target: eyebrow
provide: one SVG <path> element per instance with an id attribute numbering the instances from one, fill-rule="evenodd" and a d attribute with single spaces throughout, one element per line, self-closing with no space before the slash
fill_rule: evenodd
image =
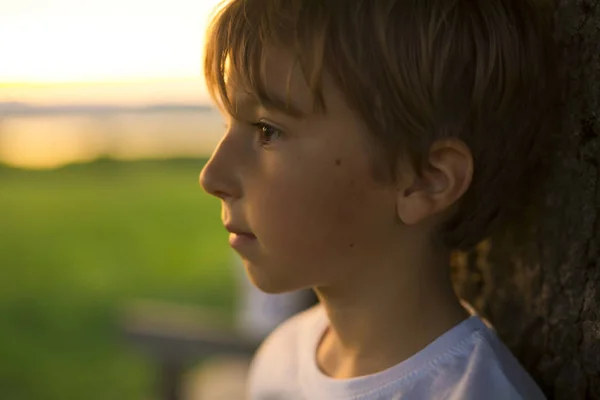
<path id="1" fill-rule="evenodd" d="M 239 107 L 251 107 L 260 106 L 272 110 L 284 113 L 295 118 L 302 118 L 306 116 L 306 112 L 301 109 L 298 105 L 294 104 L 291 100 L 287 101 L 283 97 L 276 93 L 270 92 L 265 96 L 265 101 L 261 101 L 256 94 L 245 91 L 240 91 L 241 96 L 235 96 L 234 100 L 235 102 L 235 110 Z"/>

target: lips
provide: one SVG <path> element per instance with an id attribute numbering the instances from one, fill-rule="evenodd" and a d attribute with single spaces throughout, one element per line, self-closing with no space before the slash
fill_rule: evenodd
<path id="1" fill-rule="evenodd" d="M 230 246 L 240 253 L 245 253 L 256 244 L 256 236 L 247 230 L 237 227 L 231 224 L 226 224 L 225 228 L 230 232 L 229 241 Z"/>
<path id="2" fill-rule="evenodd" d="M 233 234 L 240 236 L 245 236 L 253 238 L 255 238 L 255 235 L 254 235 L 250 232 L 246 230 L 239 228 L 232 224 L 226 224 L 225 227 L 227 231 Z"/>

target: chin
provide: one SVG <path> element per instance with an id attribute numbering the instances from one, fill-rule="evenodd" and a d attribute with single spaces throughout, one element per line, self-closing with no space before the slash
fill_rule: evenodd
<path id="1" fill-rule="evenodd" d="M 245 264 L 247 274 L 252 284 L 261 291 L 268 294 L 280 294 L 297 291 L 306 287 L 305 285 L 298 285 L 298 283 L 293 281 L 292 276 L 277 276 L 278 274 L 269 273 L 269 268 L 263 268 L 263 266 L 258 266 L 248 261 L 244 261 L 244 266 Z"/>

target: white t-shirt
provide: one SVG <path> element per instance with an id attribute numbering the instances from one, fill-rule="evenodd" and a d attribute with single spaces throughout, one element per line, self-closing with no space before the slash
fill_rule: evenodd
<path id="1" fill-rule="evenodd" d="M 515 399 L 532 400 L 546 399 L 544 395 L 532 379 L 494 332 L 477 316 L 470 317 L 443 334 L 412 357 L 384 371 L 370 375 L 347 379 L 334 379 L 321 372 L 316 363 L 316 349 L 328 325 L 328 318 L 322 306 L 318 305 L 291 318 L 277 328 L 260 347 L 252 363 L 249 376 L 249 400 L 381 400 L 385 399 L 402 400 L 511 400 Z"/>

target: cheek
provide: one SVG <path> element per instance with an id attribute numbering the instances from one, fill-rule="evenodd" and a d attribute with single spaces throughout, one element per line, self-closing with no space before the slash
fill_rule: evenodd
<path id="1" fill-rule="evenodd" d="M 299 173 L 288 172 L 272 176 L 267 187 L 260 194 L 252 221 L 257 223 L 257 233 L 263 242 L 266 252 L 294 260 L 327 259 L 330 255 L 350 250 L 368 234 L 363 222 L 368 219 L 373 207 L 369 189 L 370 183 L 360 168 L 338 167 L 332 161 L 332 167 L 309 169 L 304 169 Z"/>

